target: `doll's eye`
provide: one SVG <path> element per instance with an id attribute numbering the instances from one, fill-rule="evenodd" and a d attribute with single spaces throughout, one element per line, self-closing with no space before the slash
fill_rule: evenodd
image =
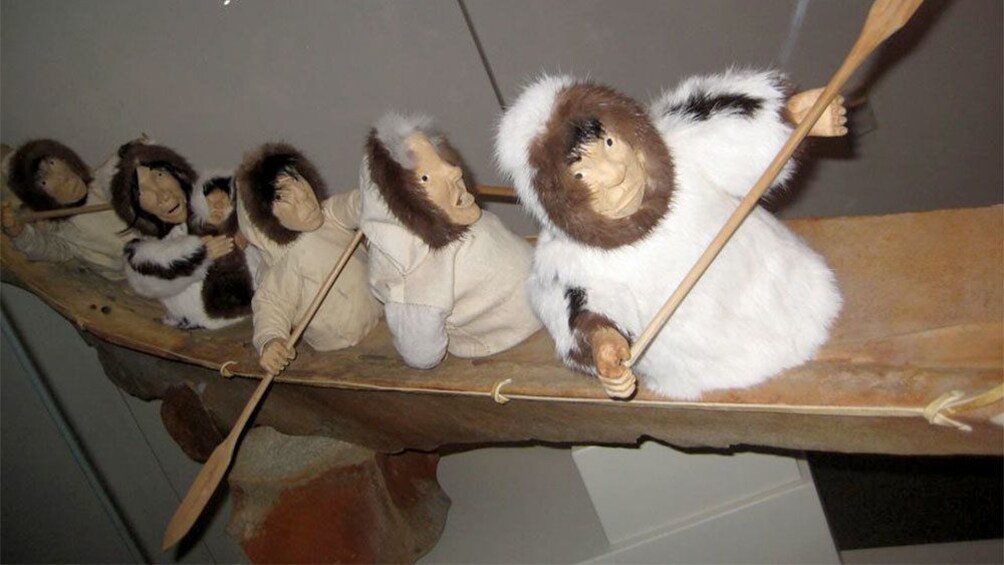
<path id="1" fill-rule="evenodd" d="M 580 180 L 583 178 L 583 174 L 581 172 L 577 172 L 574 176 L 575 178 Z"/>
<path id="2" fill-rule="evenodd" d="M 428 175 L 422 175 L 420 180 L 424 183 L 424 182 L 428 182 L 429 178 Z"/>
<path id="3" fill-rule="evenodd" d="M 612 138 L 607 138 L 606 140 L 606 144 L 608 147 L 612 147 L 614 143 Z"/>

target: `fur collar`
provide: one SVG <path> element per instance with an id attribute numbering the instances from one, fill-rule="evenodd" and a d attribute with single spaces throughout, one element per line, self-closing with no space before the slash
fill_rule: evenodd
<path id="1" fill-rule="evenodd" d="M 87 196 L 74 203 L 60 204 L 37 183 L 36 175 L 41 161 L 47 157 L 54 157 L 61 160 L 89 186 L 92 180 L 91 170 L 73 150 L 57 141 L 49 139 L 40 139 L 28 142 L 19 147 L 10 158 L 8 177 L 8 184 L 14 193 L 29 208 L 34 211 L 44 211 L 81 206 L 86 200 Z"/>
<path id="2" fill-rule="evenodd" d="M 423 133 L 434 143 L 442 159 L 464 170 L 464 184 L 473 192 L 472 180 L 458 153 L 441 134 L 432 129 L 430 119 L 423 116 L 405 117 L 395 114 L 389 114 L 380 119 L 370 133 L 366 143 L 366 154 L 371 178 L 394 217 L 432 249 L 439 249 L 460 238 L 467 232 L 469 227 L 453 223 L 444 211 L 432 202 L 411 171 L 411 158 L 404 141 L 415 132 Z"/>
<path id="3" fill-rule="evenodd" d="M 499 162 L 513 178 L 521 200 L 542 223 L 585 245 L 605 249 L 612 249 L 635 243 L 646 237 L 667 213 L 674 187 L 674 167 L 667 147 L 645 110 L 638 103 L 608 87 L 565 77 L 544 77 L 525 91 L 502 119 L 496 143 Z M 630 216 L 612 220 L 591 210 L 588 188 L 570 173 L 567 161 L 568 152 L 583 124 L 597 121 L 604 131 L 613 132 L 644 153 L 649 181 L 640 209 Z"/>
<path id="4" fill-rule="evenodd" d="M 255 151 L 246 155 L 235 176 L 239 201 L 246 211 L 249 221 L 267 238 L 280 245 L 288 245 L 300 236 L 301 232 L 290 230 L 282 226 L 272 212 L 272 206 L 276 195 L 275 180 L 287 166 L 293 167 L 297 172 L 312 188 L 320 204 L 326 197 L 326 188 L 322 178 L 312 163 L 298 150 L 291 145 L 284 143 L 269 143 L 260 147 Z"/>
<path id="5" fill-rule="evenodd" d="M 129 143 L 121 147 L 119 151 L 120 159 L 117 170 L 111 181 L 112 204 L 117 214 L 128 226 L 145 235 L 161 238 L 167 234 L 174 226 L 141 209 L 139 203 L 139 190 L 136 171 L 138 166 L 163 167 L 173 174 L 178 181 L 187 198 L 190 198 L 193 185 L 196 181 L 197 175 L 186 159 L 166 146 L 137 143 Z"/>

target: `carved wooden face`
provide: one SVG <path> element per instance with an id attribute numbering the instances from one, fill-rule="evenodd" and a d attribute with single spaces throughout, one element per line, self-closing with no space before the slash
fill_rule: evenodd
<path id="1" fill-rule="evenodd" d="M 174 224 L 184 223 L 188 215 L 187 198 L 177 178 L 167 170 L 157 168 L 153 169 L 143 166 L 137 166 L 136 171 L 139 188 L 139 202 L 142 209 L 167 223 Z"/>
<path id="2" fill-rule="evenodd" d="M 224 190 L 212 190 L 205 196 L 209 213 L 208 219 L 208 223 L 214 226 L 220 226 L 228 217 L 233 209 L 231 198 Z"/>
<path id="3" fill-rule="evenodd" d="M 276 196 L 272 206 L 272 212 L 281 225 L 288 230 L 300 232 L 310 232 L 320 228 L 323 223 L 323 215 L 317 198 L 310 184 L 297 174 L 284 174 L 277 177 L 275 184 Z"/>
<path id="4" fill-rule="evenodd" d="M 426 192 L 430 200 L 447 214 L 452 222 L 459 225 L 471 225 L 481 218 L 481 210 L 476 203 L 474 197 L 467 189 L 464 182 L 462 169 L 443 160 L 437 151 L 435 146 L 424 134 L 416 133 L 405 140 L 415 162 L 413 173 L 418 183 Z"/>
<path id="5" fill-rule="evenodd" d="M 45 157 L 39 164 L 36 175 L 36 183 L 50 196 L 60 204 L 71 204 L 79 201 L 86 196 L 88 188 L 83 179 L 73 171 L 71 167 L 63 160 L 53 157 Z"/>
<path id="6" fill-rule="evenodd" d="M 570 172 L 587 186 L 591 194 L 591 207 L 598 213 L 610 218 L 617 219 L 629 216 L 637 211 L 641 206 L 647 182 L 644 154 L 616 135 L 606 132 L 601 137 L 581 145 L 579 150 L 581 157 L 570 165 Z"/>

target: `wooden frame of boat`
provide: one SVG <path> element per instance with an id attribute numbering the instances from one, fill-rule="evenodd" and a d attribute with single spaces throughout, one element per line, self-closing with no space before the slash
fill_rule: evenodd
<path id="1" fill-rule="evenodd" d="M 632 444 L 647 437 L 682 446 L 753 446 L 782 449 L 909 454 L 1004 454 L 1004 428 L 994 422 L 1004 410 L 999 399 L 1004 369 L 1004 206 L 883 216 L 796 220 L 787 224 L 824 255 L 835 271 L 846 302 L 830 341 L 815 359 L 752 389 L 718 391 L 692 403 L 660 399 L 643 389 L 630 401 L 609 400 L 597 380 L 566 370 L 556 358 L 550 338 L 542 331 L 512 350 L 484 359 L 449 358 L 433 371 L 408 369 L 398 358 L 383 323 L 356 348 L 320 354 L 301 344 L 298 357 L 277 380 L 254 420 L 289 434 L 330 436 L 385 452 L 476 444 L 522 442 Z M 260 377 L 248 322 L 219 331 L 184 331 L 160 325 L 161 305 L 134 295 L 124 283 L 109 283 L 72 262 L 57 264 L 28 262 L 4 237 L 2 247 L 3 280 L 29 290 L 77 326 L 97 351 L 109 378 L 125 391 L 143 399 L 163 398 L 173 387 L 192 386 L 220 430 L 230 429 Z M 219 371 L 231 359 L 224 371 L 241 378 L 224 378 Z"/>

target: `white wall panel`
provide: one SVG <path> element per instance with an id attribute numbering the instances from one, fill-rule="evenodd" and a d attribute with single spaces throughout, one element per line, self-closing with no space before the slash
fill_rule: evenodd
<path id="1" fill-rule="evenodd" d="M 706 563 L 839 564 L 840 559 L 829 533 L 814 487 L 811 483 L 803 483 L 788 490 L 777 493 L 681 529 L 669 531 L 618 549 L 589 561 L 595 563 L 642 564 L 667 563 Z"/>
<path id="2" fill-rule="evenodd" d="M 739 503 L 781 486 L 801 482 L 803 478 L 795 458 L 749 453 L 723 455 L 712 453 L 684 453 L 654 442 L 647 442 L 637 449 L 593 446 L 573 449 L 573 457 L 609 540 L 616 544 L 651 531 L 664 529 Z"/>

